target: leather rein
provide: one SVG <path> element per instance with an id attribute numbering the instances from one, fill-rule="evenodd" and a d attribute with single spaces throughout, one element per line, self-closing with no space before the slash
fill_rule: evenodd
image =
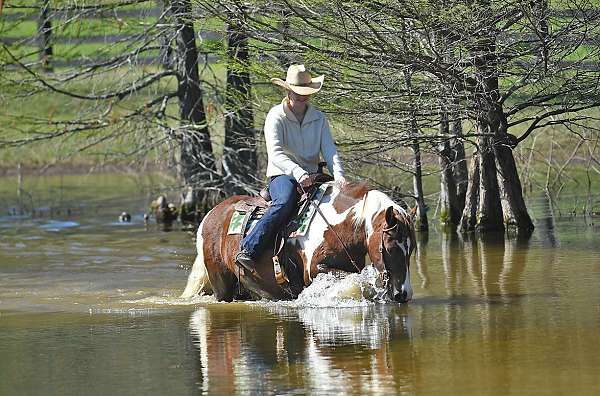
<path id="1" fill-rule="evenodd" d="M 316 203 L 312 199 L 308 199 L 309 201 L 324 220 L 328 227 L 333 233 L 336 237 L 340 243 L 344 251 L 348 257 L 351 263 L 360 274 L 361 271 L 356 263 L 350 254 L 346 246 L 341 238 L 327 219 L 324 214 Z M 301 187 L 306 195 L 306 190 L 301 186 Z"/>

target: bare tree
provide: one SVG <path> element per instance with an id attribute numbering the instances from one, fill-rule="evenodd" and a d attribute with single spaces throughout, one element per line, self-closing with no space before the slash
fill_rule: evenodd
<path id="1" fill-rule="evenodd" d="M 175 133 L 180 146 L 180 175 L 187 189 L 192 189 L 192 193 L 201 203 L 205 196 L 204 191 L 197 186 L 212 184 L 217 175 L 210 137 L 208 129 L 198 68 L 198 53 L 195 41 L 196 37 L 191 14 L 191 4 L 189 0 L 171 0 L 170 11 L 175 22 L 176 40 L 176 58 L 178 62 L 178 87 L 177 94 L 179 99 L 180 117 L 181 126 Z M 194 206 L 193 200 L 189 205 Z"/>
<path id="2" fill-rule="evenodd" d="M 439 113 L 462 114 L 474 127 L 458 138 L 472 143 L 475 150 L 467 193 L 463 181 L 461 194 L 467 200 L 463 214 L 463 230 L 502 230 L 507 223 L 529 232 L 533 224 L 526 207 L 513 150 L 535 130 L 550 125 L 567 124 L 595 118 L 581 111 L 599 106 L 598 94 L 585 95 L 597 86 L 598 72 L 587 67 L 585 58 L 569 63 L 564 57 L 565 52 L 574 51 L 596 23 L 594 14 L 576 17 L 568 16 L 569 23 L 550 32 L 550 13 L 542 13 L 542 18 L 532 18 L 537 3 L 490 2 L 486 1 L 418 4 L 382 1 L 351 3 L 337 1 L 305 3 L 284 1 L 269 3 L 256 1 L 247 19 L 249 34 L 268 45 L 262 50 L 266 57 L 279 52 L 302 54 L 328 72 L 336 85 L 324 93 L 324 104 L 346 126 L 361 131 L 352 141 L 357 162 L 388 164 L 391 152 L 399 146 L 414 147 L 413 114 L 421 132 L 419 140 L 435 146 L 454 137 L 446 127 L 431 128 L 440 124 Z M 279 25 L 265 16 L 278 21 L 278 15 L 285 15 L 287 42 L 280 39 Z M 408 88 L 402 76 L 405 71 L 412 73 L 413 88 Z M 509 133 L 510 129 L 526 125 L 520 138 Z M 446 37 L 445 46 L 439 46 L 434 37 Z M 464 160 L 459 159 L 461 170 L 464 175 Z M 453 130 L 458 131 L 460 126 L 455 121 Z M 533 39 L 533 32 L 542 32 Z"/>
<path id="3" fill-rule="evenodd" d="M 40 60 L 43 69 L 48 71 L 52 70 L 51 61 L 53 50 L 50 40 L 51 40 L 51 32 L 52 28 L 49 11 L 50 5 L 49 0 L 43 0 L 40 11 L 38 22 L 38 40 L 40 48 Z"/>
<path id="4" fill-rule="evenodd" d="M 522 2 L 478 0 L 474 1 L 330 1 L 254 0 L 195 1 L 193 11 L 188 0 L 171 0 L 157 23 L 150 23 L 102 61 L 84 62 L 49 76 L 37 73 L 29 55 L 4 46 L 8 61 L 1 66 L 0 84 L 28 86 L 29 95 L 50 94 L 89 104 L 75 117 L 50 121 L 35 117 L 8 138 L 0 138 L 0 145 L 18 145 L 92 131 L 97 135 L 86 145 L 136 135 L 140 128 L 153 133 L 134 152 L 140 152 L 177 143 L 183 180 L 199 187 L 223 190 L 223 176 L 233 175 L 251 191 L 256 178 L 254 119 L 272 99 L 272 92 L 259 84 L 284 70 L 282 63 L 297 61 L 308 62 L 315 71 L 327 74 L 327 88 L 315 99 L 348 137 L 339 144 L 354 174 L 393 186 L 405 174 L 415 176 L 418 165 L 431 166 L 423 156 L 440 155 L 443 196 L 455 197 L 452 205 L 446 197 L 441 203 L 451 208 L 451 223 L 460 223 L 461 230 L 500 231 L 508 224 L 528 232 L 534 227 L 526 206 L 515 153 L 527 138 L 550 126 L 574 135 L 598 121 L 600 77 L 596 64 L 600 49 L 594 44 L 600 13 L 582 0 L 573 0 L 556 10 L 545 0 Z M 192 20 L 201 14 L 203 18 L 220 19 L 229 30 L 227 50 L 220 54 L 228 63 L 227 82 L 201 81 Z M 177 67 L 141 67 L 149 56 L 165 47 L 164 42 L 176 42 Z M 209 132 L 218 122 L 227 126 L 221 167 L 213 154 Z M 107 7 L 116 9 L 127 3 L 60 8 L 81 16 Z M 123 77 L 108 84 L 98 84 L 100 76 L 119 71 Z M 214 119 L 204 108 L 206 97 L 220 106 Z M 413 197 L 424 207 L 424 188 L 417 186 Z M 236 163 L 249 164 L 251 170 L 236 170 Z M 468 152 L 470 160 L 467 185 L 465 178 Z"/>
<path id="5" fill-rule="evenodd" d="M 243 12 L 229 14 L 227 32 L 227 78 L 225 112 L 225 134 L 224 153 L 222 161 L 225 187 L 228 192 L 247 192 L 250 186 L 257 184 L 257 165 L 256 142 L 252 106 L 250 73 L 248 69 L 250 64 L 248 38 L 244 31 Z"/>

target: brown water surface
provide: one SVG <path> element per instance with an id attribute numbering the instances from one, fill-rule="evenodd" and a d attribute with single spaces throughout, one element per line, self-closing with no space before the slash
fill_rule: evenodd
<path id="1" fill-rule="evenodd" d="M 215 394 L 501 394 L 600 394 L 600 237 L 591 219 L 553 218 L 545 202 L 529 202 L 538 227 L 531 238 L 505 237 L 485 241 L 432 231 L 427 239 L 420 237 L 419 253 L 411 265 L 415 299 L 407 305 L 374 303 L 358 297 L 342 300 L 313 293 L 316 307 L 297 303 L 216 303 L 208 296 L 185 302 L 177 297 L 183 288 L 194 256 L 193 236 L 176 228 L 170 232 L 142 224 L 142 214 L 151 197 L 156 179 L 101 175 L 30 178 L 18 200 L 14 180 L 0 178 L 0 395 Z M 132 224 L 120 224 L 115 220 L 122 209 L 133 213 Z"/>

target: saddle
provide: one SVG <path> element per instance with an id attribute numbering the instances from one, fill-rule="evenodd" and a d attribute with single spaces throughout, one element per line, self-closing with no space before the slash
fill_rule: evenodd
<path id="1" fill-rule="evenodd" d="M 266 187 L 259 194 L 259 196 L 251 197 L 247 197 L 242 200 L 235 203 L 234 206 L 235 211 L 230 221 L 228 231 L 228 235 L 241 234 L 243 238 L 252 228 L 255 222 L 262 217 L 271 204 L 271 198 Z M 286 236 L 295 231 L 304 223 L 300 220 L 306 220 L 306 210 L 310 205 L 310 199 L 317 199 L 319 203 L 327 188 L 322 188 L 323 185 L 334 180 L 330 175 L 324 174 L 312 174 L 297 187 L 300 198 L 298 203 L 296 212 L 285 228 L 285 232 Z"/>
<path id="2" fill-rule="evenodd" d="M 286 258 L 284 249 L 287 238 L 301 236 L 305 234 L 316 211 L 315 205 L 310 204 L 312 200 L 318 206 L 329 187 L 328 183 L 334 181 L 332 176 L 322 173 L 315 173 L 309 175 L 297 188 L 300 197 L 295 214 L 283 229 L 278 232 L 274 245 L 273 260 L 275 277 L 278 284 L 283 287 L 289 282 L 286 272 L 290 272 L 284 267 L 295 264 Z M 267 186 L 260 191 L 258 197 L 250 197 L 238 202 L 234 206 L 235 211 L 230 221 L 228 234 L 240 234 L 242 238 L 247 234 L 264 214 L 270 205 L 271 199 Z"/>

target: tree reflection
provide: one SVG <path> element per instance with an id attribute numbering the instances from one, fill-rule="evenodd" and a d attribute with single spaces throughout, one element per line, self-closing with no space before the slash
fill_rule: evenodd
<path id="1" fill-rule="evenodd" d="M 560 333 L 548 326 L 541 330 L 537 324 L 548 321 L 548 315 L 557 322 L 570 311 L 553 306 L 559 299 L 549 300 L 561 286 L 557 281 L 566 270 L 559 254 L 545 246 L 541 248 L 538 233 L 532 242 L 528 236 L 518 235 L 480 238 L 474 235 L 463 237 L 451 234 L 431 234 L 431 241 L 419 240 L 420 253 L 413 263 L 427 290 L 417 289 L 414 301 L 406 305 L 389 304 L 348 308 L 316 308 L 298 307 L 292 303 L 246 304 L 216 304 L 202 308 L 193 315 L 190 321 L 202 369 L 202 390 L 206 393 L 330 394 L 334 393 L 381 394 L 415 393 L 432 394 L 472 393 L 477 390 L 493 389 L 495 393 L 513 393 L 529 383 L 523 370 L 532 373 L 531 356 L 541 362 L 548 356 L 555 356 L 558 352 L 547 350 L 540 334 L 547 338 Z M 569 350 L 559 351 L 558 356 L 571 356 Z"/>
<path id="2" fill-rule="evenodd" d="M 517 297 L 523 294 L 520 283 L 527 261 L 529 237 L 522 234 L 512 237 L 501 235 L 490 236 L 489 234 L 484 237 L 473 235 L 465 235 L 461 237 L 453 233 L 441 234 L 441 247 L 440 247 L 445 289 L 447 295 L 453 297 L 463 297 L 468 294 L 491 298 L 504 298 Z"/>
<path id="3" fill-rule="evenodd" d="M 429 285 L 429 279 L 427 261 L 427 245 L 429 238 L 429 232 L 421 232 L 416 235 L 417 248 L 415 252 L 415 262 L 417 269 L 417 274 L 421 281 L 421 288 L 426 289 Z"/>
<path id="4" fill-rule="evenodd" d="M 544 245 L 554 248 L 561 246 L 555 232 L 555 225 L 554 212 L 552 206 L 551 196 L 547 193 L 536 201 L 538 204 L 535 208 L 540 212 L 539 217 L 536 223 L 536 228 L 541 240 Z"/>

